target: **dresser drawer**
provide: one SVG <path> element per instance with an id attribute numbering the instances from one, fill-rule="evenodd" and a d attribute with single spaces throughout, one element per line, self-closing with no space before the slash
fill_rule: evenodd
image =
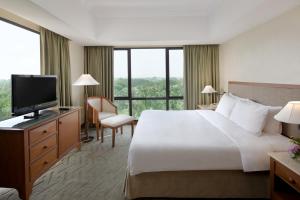
<path id="1" fill-rule="evenodd" d="M 295 188 L 299 193 L 300 191 L 300 177 L 296 174 L 283 165 L 278 162 L 276 162 L 275 165 L 275 174 L 280 177 L 285 181 Z"/>
<path id="2" fill-rule="evenodd" d="M 57 126 L 56 121 L 53 121 L 46 124 L 34 129 L 32 129 L 29 131 L 29 135 L 30 145 L 32 145 L 37 142 L 51 135 L 52 134 L 57 132 Z"/>
<path id="3" fill-rule="evenodd" d="M 31 164 L 30 169 L 31 177 L 31 181 L 33 181 L 37 178 L 46 170 L 50 167 L 51 167 L 54 162 L 55 164 L 55 162 L 57 158 L 57 148 L 54 148 L 54 149 L 50 151 L 42 157 Z"/>
<path id="4" fill-rule="evenodd" d="M 45 153 L 52 149 L 52 148 L 57 146 L 57 138 L 56 134 L 54 134 L 48 138 L 44 140 L 39 143 L 38 143 L 30 148 L 30 161 L 32 162 Z"/>

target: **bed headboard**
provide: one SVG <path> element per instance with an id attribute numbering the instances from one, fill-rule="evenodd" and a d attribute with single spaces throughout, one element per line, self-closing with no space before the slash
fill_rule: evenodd
<path id="1" fill-rule="evenodd" d="M 247 98 L 259 103 L 266 105 L 277 106 L 284 106 L 287 102 L 292 101 L 300 101 L 300 85 L 281 84 L 265 83 L 246 82 L 228 81 L 228 91 L 235 95 L 245 98 Z M 290 137 L 300 137 L 300 127 L 297 125 L 283 124 L 283 135 Z"/>

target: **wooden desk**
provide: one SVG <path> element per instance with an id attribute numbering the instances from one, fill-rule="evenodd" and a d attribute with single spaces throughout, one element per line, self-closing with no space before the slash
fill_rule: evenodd
<path id="1" fill-rule="evenodd" d="M 270 175 L 271 187 L 271 196 L 272 200 L 300 200 L 300 161 L 293 160 L 288 154 L 287 152 L 272 152 L 274 153 L 269 153 L 270 157 L 270 167 L 271 171 Z"/>
<path id="2" fill-rule="evenodd" d="M 37 179 L 60 159 L 71 150 L 76 147 L 80 150 L 80 108 L 72 108 L 67 111 L 62 111 L 55 109 L 42 111 L 42 116 L 37 119 L 24 119 L 24 116 L 16 117 L 0 122 L 0 187 L 5 187 L 14 188 L 18 190 L 21 199 L 28 200 L 32 191 L 32 187 L 35 180 Z"/>

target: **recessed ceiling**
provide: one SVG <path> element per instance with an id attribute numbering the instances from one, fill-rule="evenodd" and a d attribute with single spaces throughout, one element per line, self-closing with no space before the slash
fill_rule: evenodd
<path id="1" fill-rule="evenodd" d="M 211 44 L 222 43 L 256 26 L 264 23 L 278 16 L 291 9 L 300 5 L 300 0 L 25 0 L 21 1 L 17 0 L 0 0 L 0 7 L 49 29 L 65 36 L 83 45 L 103 45 L 126 46 L 172 45 L 195 44 Z"/>

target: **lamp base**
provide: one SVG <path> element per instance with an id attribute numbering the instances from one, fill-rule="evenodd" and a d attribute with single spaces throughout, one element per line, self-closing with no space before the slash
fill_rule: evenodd
<path id="1" fill-rule="evenodd" d="M 89 142 L 93 141 L 94 137 L 92 136 L 83 136 L 85 137 L 81 137 L 81 142 L 85 143 L 89 143 Z"/>

